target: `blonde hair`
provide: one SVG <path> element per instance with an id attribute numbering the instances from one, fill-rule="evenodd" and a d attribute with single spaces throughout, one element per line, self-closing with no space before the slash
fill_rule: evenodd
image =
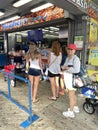
<path id="1" fill-rule="evenodd" d="M 40 54 L 37 50 L 37 49 L 32 52 L 34 53 L 30 53 L 30 57 L 32 60 L 37 59 L 39 58 Z"/>
<path id="2" fill-rule="evenodd" d="M 57 57 L 59 55 L 60 51 L 60 43 L 58 41 L 54 41 L 52 44 L 52 51 Z"/>
<path id="3" fill-rule="evenodd" d="M 30 44 L 29 46 L 29 50 L 26 55 L 26 59 L 30 59 L 31 58 L 33 60 L 35 56 L 33 56 L 37 54 L 36 53 L 37 49 L 35 44 Z"/>

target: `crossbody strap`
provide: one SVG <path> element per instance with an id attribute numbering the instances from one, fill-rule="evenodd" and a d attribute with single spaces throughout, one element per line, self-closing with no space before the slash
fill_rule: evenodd
<path id="1" fill-rule="evenodd" d="M 48 65 L 50 66 L 51 65 L 56 61 L 57 57 L 51 62 L 52 63 Z"/>

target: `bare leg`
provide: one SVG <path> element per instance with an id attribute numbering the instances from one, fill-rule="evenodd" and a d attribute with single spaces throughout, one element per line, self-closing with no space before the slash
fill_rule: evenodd
<path id="1" fill-rule="evenodd" d="M 56 92 L 55 81 L 54 77 L 49 79 L 51 80 L 50 81 L 52 93 L 53 97 L 56 97 Z"/>
<path id="2" fill-rule="evenodd" d="M 34 76 L 29 75 L 29 79 L 31 84 L 31 92 L 33 98 L 33 94 L 34 82 Z"/>
<path id="3" fill-rule="evenodd" d="M 55 77 L 56 89 L 56 97 L 59 97 L 59 77 Z"/>
<path id="4" fill-rule="evenodd" d="M 37 98 L 38 87 L 40 79 L 40 76 L 36 76 L 35 75 L 34 80 L 33 93 L 33 102 L 35 102 Z"/>
<path id="5" fill-rule="evenodd" d="M 69 90 L 69 97 L 70 107 L 70 111 L 73 111 L 74 107 L 76 104 L 76 98 L 75 91 L 73 90 Z"/>

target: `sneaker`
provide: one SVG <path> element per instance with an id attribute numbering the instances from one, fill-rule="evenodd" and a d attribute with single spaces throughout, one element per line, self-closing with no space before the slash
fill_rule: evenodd
<path id="1" fill-rule="evenodd" d="M 75 117 L 74 112 L 69 110 L 70 111 L 63 112 L 63 116 L 73 118 Z"/>
<path id="2" fill-rule="evenodd" d="M 78 106 L 74 106 L 74 109 L 72 110 L 76 113 L 79 113 L 79 109 Z M 68 111 L 70 111 L 70 108 L 68 108 Z"/>
<path id="3" fill-rule="evenodd" d="M 78 106 L 74 106 L 74 111 L 75 113 L 79 113 L 79 107 Z"/>

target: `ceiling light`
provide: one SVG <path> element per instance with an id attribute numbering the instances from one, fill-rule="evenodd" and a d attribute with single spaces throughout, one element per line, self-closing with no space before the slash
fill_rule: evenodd
<path id="1" fill-rule="evenodd" d="M 57 37 L 58 39 L 58 35 L 55 35 L 47 34 L 44 36 L 49 37 Z"/>
<path id="2" fill-rule="evenodd" d="M 49 31 L 50 30 L 43 29 L 41 30 L 45 32 Z"/>
<path id="3" fill-rule="evenodd" d="M 54 31 L 53 30 L 49 30 L 49 32 L 54 33 Z"/>
<path id="4" fill-rule="evenodd" d="M 38 7 L 31 10 L 31 12 L 36 12 L 47 8 L 53 6 L 53 4 L 49 3 L 45 3 L 47 4 L 44 4 Z"/>
<path id="5" fill-rule="evenodd" d="M 20 0 L 13 4 L 14 7 L 19 7 L 33 0 Z"/>
<path id="6" fill-rule="evenodd" d="M 6 19 L 2 21 L 0 21 L 0 24 L 6 23 L 7 22 L 12 21 L 21 17 L 19 16 L 16 15 L 16 16 Z"/>
<path id="7" fill-rule="evenodd" d="M 54 27 L 50 27 L 51 30 L 59 30 L 59 28 Z"/>
<path id="8" fill-rule="evenodd" d="M 0 16 L 5 15 L 3 14 L 5 13 L 0 11 Z"/>

